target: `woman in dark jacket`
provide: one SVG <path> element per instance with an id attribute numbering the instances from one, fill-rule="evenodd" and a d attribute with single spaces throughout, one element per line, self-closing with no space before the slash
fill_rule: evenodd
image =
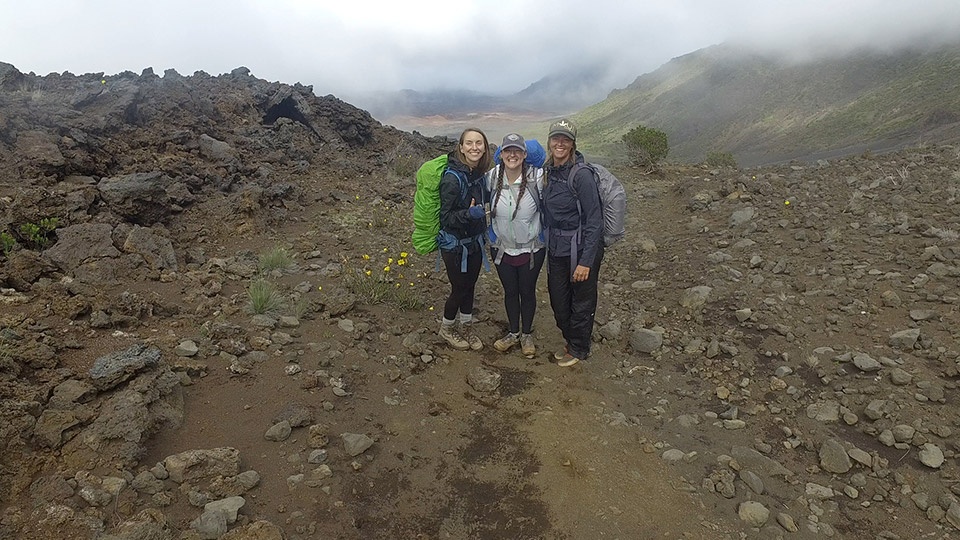
<path id="1" fill-rule="evenodd" d="M 598 275 L 603 255 L 603 217 L 597 179 L 591 168 L 586 167 L 581 153 L 576 150 L 576 127 L 566 118 L 551 125 L 548 137 L 548 156 L 544 167 L 546 179 L 543 195 L 543 212 L 547 234 L 548 286 L 550 301 L 557 325 L 565 341 L 565 346 L 554 355 L 560 367 L 573 366 L 590 353 L 592 331 L 598 296 Z"/>
<path id="2" fill-rule="evenodd" d="M 445 303 L 439 335 L 455 348 L 480 350 L 483 346 L 482 341 L 470 331 L 473 314 L 475 288 L 483 258 L 483 240 L 487 225 L 487 211 L 489 207 L 489 195 L 483 181 L 484 173 L 491 168 L 492 164 L 488 141 L 484 133 L 478 129 L 468 127 L 461 135 L 457 146 L 448 156 L 448 164 L 440 183 L 440 232 L 438 240 L 441 254 L 451 286 L 451 292 Z M 456 327 L 460 322 L 460 332 Z"/>

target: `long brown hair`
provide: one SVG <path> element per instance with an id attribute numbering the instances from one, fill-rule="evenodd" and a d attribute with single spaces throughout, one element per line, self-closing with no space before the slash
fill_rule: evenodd
<path id="1" fill-rule="evenodd" d="M 480 134 L 484 143 L 484 153 L 481 157 L 477 165 L 471 170 L 479 170 L 485 172 L 492 168 L 493 162 L 489 148 L 489 143 L 487 137 L 483 131 L 477 128 L 469 127 L 463 130 L 459 138 L 458 143 L 454 151 L 456 158 L 462 163 L 466 165 L 466 160 L 460 148 L 464 141 L 466 134 L 473 132 Z"/>

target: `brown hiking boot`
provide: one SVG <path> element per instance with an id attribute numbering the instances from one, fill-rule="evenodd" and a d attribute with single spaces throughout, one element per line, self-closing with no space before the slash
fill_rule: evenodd
<path id="1" fill-rule="evenodd" d="M 466 350 L 471 348 L 471 343 L 462 336 L 453 325 L 444 325 L 442 323 L 438 335 L 446 341 L 452 347 L 459 350 Z"/>
<path id="2" fill-rule="evenodd" d="M 468 347 L 473 350 L 478 351 L 483 348 L 483 344 L 480 338 L 474 334 L 469 324 L 465 325 L 461 323 L 461 331 L 463 336 L 468 343 Z"/>

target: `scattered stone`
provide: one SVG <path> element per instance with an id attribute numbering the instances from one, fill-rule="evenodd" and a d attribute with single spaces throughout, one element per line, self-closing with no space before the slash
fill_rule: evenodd
<path id="1" fill-rule="evenodd" d="M 816 499 L 830 499 L 834 497 L 835 493 L 833 489 L 829 487 L 814 483 L 808 481 L 805 488 L 805 494 L 809 497 Z"/>
<path id="2" fill-rule="evenodd" d="M 669 463 L 674 463 L 679 462 L 683 460 L 685 456 L 684 452 L 678 449 L 668 449 L 660 456 L 663 460 Z"/>
<path id="3" fill-rule="evenodd" d="M 937 445 L 930 443 L 924 443 L 919 452 L 919 458 L 921 462 L 928 467 L 936 469 L 941 467 L 945 460 L 944 453 Z"/>
<path id="4" fill-rule="evenodd" d="M 917 430 L 912 425 L 900 424 L 893 427 L 891 431 L 896 442 L 904 442 L 908 443 L 911 442 Z"/>
<path id="5" fill-rule="evenodd" d="M 199 353 L 199 347 L 194 341 L 190 340 L 185 340 L 180 342 L 174 351 L 174 354 L 181 357 L 192 357 Z"/>
<path id="6" fill-rule="evenodd" d="M 897 332 L 891 335 L 889 339 L 889 345 L 894 348 L 904 350 L 913 350 L 918 341 L 920 336 L 920 328 L 914 328 Z"/>
<path id="7" fill-rule="evenodd" d="M 764 494 L 764 485 L 762 479 L 756 474 L 751 471 L 745 470 L 741 470 L 739 473 L 739 477 L 752 491 L 758 495 Z"/>
<path id="8" fill-rule="evenodd" d="M 847 451 L 847 454 L 855 461 L 869 468 L 872 467 L 873 461 L 872 456 L 865 451 L 855 447 Z"/>
<path id="9" fill-rule="evenodd" d="M 617 341 L 621 338 L 622 332 L 622 323 L 618 320 L 612 320 L 599 328 L 598 332 L 603 338 L 609 341 Z"/>
<path id="10" fill-rule="evenodd" d="M 841 442 L 836 439 L 831 438 L 824 441 L 821 445 L 819 453 L 820 461 L 820 466 L 826 471 L 837 474 L 842 474 L 848 472 L 852 467 L 852 463 L 848 454 Z"/>
<path id="11" fill-rule="evenodd" d="M 753 527 L 761 527 L 769 520 L 770 511 L 761 503 L 754 501 L 747 501 L 740 503 L 738 509 L 738 514 L 741 519 Z"/>
<path id="12" fill-rule="evenodd" d="M 311 448 L 323 448 L 329 443 L 326 426 L 316 424 L 308 427 L 307 445 Z"/>
<path id="13" fill-rule="evenodd" d="M 957 501 L 953 501 L 946 512 L 945 515 L 946 520 L 956 529 L 960 529 L 960 505 Z"/>
<path id="14" fill-rule="evenodd" d="M 264 435 L 264 439 L 275 442 L 281 442 L 289 438 L 292 432 L 292 428 L 289 422 L 285 421 L 282 421 L 271 426 Z"/>
<path id="15" fill-rule="evenodd" d="M 871 420 L 878 420 L 884 416 L 885 411 L 887 404 L 887 400 L 875 399 L 869 402 L 864 411 L 864 415 Z"/>
<path id="16" fill-rule="evenodd" d="M 828 400 L 815 403 L 808 406 L 806 410 L 807 417 L 821 422 L 835 422 L 839 420 L 840 416 L 840 403 L 834 400 Z"/>
<path id="17" fill-rule="evenodd" d="M 897 367 L 892 370 L 890 374 L 891 383 L 897 386 L 904 386 L 909 384 L 912 380 L 913 376 L 901 368 Z"/>
<path id="18" fill-rule="evenodd" d="M 684 290 L 679 301 L 680 305 L 689 309 L 696 309 L 706 304 L 710 294 L 713 289 L 707 286 L 696 286 Z"/>
<path id="19" fill-rule="evenodd" d="M 629 339 L 630 345 L 635 351 L 648 354 L 652 353 L 661 347 L 663 342 L 663 334 L 652 329 L 642 328 L 638 328 L 632 332 Z"/>
<path id="20" fill-rule="evenodd" d="M 899 295 L 895 291 L 889 290 L 885 290 L 881 295 L 881 301 L 884 306 L 889 307 L 898 307 L 902 305 L 902 301 Z"/>
<path id="21" fill-rule="evenodd" d="M 751 448 L 742 446 L 736 446 L 731 449 L 730 455 L 740 464 L 742 469 L 750 469 L 764 476 L 781 476 L 790 477 L 794 473 L 779 463 Z"/>
<path id="22" fill-rule="evenodd" d="M 854 355 L 853 362 L 856 367 L 862 371 L 867 372 L 873 372 L 881 369 L 881 364 L 875 359 L 864 353 L 859 353 Z"/>
<path id="23" fill-rule="evenodd" d="M 343 442 L 345 452 L 350 456 L 354 457 L 363 453 L 371 447 L 375 441 L 370 437 L 364 434 L 346 433 L 342 433 L 341 438 Z"/>
<path id="24" fill-rule="evenodd" d="M 501 383 L 502 377 L 499 372 L 485 366 L 479 365 L 470 370 L 467 376 L 467 381 L 470 386 L 478 392 L 485 393 L 495 392 L 499 387 Z"/>
<path id="25" fill-rule="evenodd" d="M 338 321 L 338 327 L 342 330 L 347 333 L 353 333 L 355 330 L 355 326 L 353 321 L 349 319 L 342 319 Z"/>
<path id="26" fill-rule="evenodd" d="M 785 513 L 781 512 L 776 515 L 776 520 L 780 526 L 788 532 L 795 533 L 799 531 L 799 527 L 796 523 L 793 517 Z"/>

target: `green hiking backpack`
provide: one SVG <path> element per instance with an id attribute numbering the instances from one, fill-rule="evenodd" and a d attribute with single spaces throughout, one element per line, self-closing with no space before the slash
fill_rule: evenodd
<path id="1" fill-rule="evenodd" d="M 418 170 L 416 174 L 416 189 L 414 199 L 414 230 L 412 234 L 412 243 L 415 250 L 420 254 L 428 254 L 438 249 L 438 235 L 440 231 L 440 197 L 439 188 L 441 179 L 447 168 L 448 155 L 444 154 L 424 163 Z M 461 174 L 451 170 L 460 181 L 461 199 L 466 191 L 465 181 Z"/>

